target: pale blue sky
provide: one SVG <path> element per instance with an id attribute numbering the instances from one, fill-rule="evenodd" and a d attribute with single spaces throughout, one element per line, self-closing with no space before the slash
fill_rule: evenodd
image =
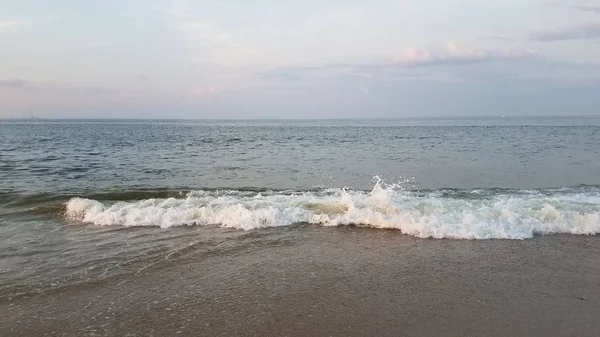
<path id="1" fill-rule="evenodd" d="M 523 115 L 565 115 L 600 114 L 600 0 L 506 0 L 502 1 L 458 0 L 417 1 L 399 0 L 360 1 L 220 0 L 114 0 L 92 1 L 70 0 L 0 0 L 0 118 L 26 116 L 100 118 L 301 118 Z"/>

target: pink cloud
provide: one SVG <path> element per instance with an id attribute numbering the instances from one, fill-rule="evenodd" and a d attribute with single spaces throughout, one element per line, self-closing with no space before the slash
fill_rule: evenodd
<path id="1" fill-rule="evenodd" d="M 408 48 L 394 60 L 399 64 L 403 64 L 409 66 L 422 66 L 449 63 L 470 63 L 501 59 L 515 59 L 540 57 L 539 53 L 529 50 L 516 50 L 498 51 L 459 46 L 449 42 L 444 48 L 419 49 L 412 47 Z"/>

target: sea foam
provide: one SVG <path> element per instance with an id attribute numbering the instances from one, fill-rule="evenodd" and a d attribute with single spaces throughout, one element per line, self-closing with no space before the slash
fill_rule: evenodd
<path id="1" fill-rule="evenodd" d="M 331 189 L 307 192 L 291 192 L 205 191 L 194 191 L 181 198 L 151 199 L 126 202 L 103 202 L 81 198 L 73 198 L 66 205 L 65 216 L 70 219 L 103 226 L 158 226 L 164 228 L 188 225 L 216 225 L 244 230 L 290 225 L 298 222 L 328 226 L 358 225 L 375 228 L 399 230 L 405 234 L 421 238 L 484 239 L 524 239 L 539 235 L 564 233 L 569 234 L 592 235 L 600 233 L 600 192 L 524 191 L 502 191 L 490 193 L 479 190 L 465 191 L 458 193 L 404 191 L 396 185 L 386 185 L 378 181 L 370 192 L 341 189 Z"/>

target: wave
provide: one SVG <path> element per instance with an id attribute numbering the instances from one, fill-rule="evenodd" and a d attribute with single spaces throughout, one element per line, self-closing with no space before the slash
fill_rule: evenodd
<path id="1" fill-rule="evenodd" d="M 594 235 L 600 233 L 600 190 L 573 189 L 538 191 L 491 191 L 486 190 L 417 192 L 403 190 L 398 184 L 388 185 L 378 180 L 371 191 L 359 191 L 344 189 L 331 189 L 301 192 L 232 190 L 219 191 L 215 190 L 190 191 L 182 197 L 154 198 L 132 201 L 102 201 L 76 197 L 66 203 L 64 215 L 68 219 L 104 226 L 156 226 L 164 228 L 189 225 L 216 225 L 244 230 L 282 226 L 303 223 L 331 226 L 355 225 L 375 228 L 399 230 L 405 234 L 421 238 L 482 239 L 526 239 L 537 235 L 560 234 Z"/>

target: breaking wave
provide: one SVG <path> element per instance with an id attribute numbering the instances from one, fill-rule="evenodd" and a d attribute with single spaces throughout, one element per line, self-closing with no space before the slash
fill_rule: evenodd
<path id="1" fill-rule="evenodd" d="M 371 191 L 358 191 L 345 189 L 329 189 L 317 191 L 264 191 L 260 192 L 231 190 L 221 191 L 208 190 L 192 191 L 180 197 L 156 198 L 133 201 L 100 201 L 83 198 L 74 198 L 67 202 L 64 213 L 68 219 L 104 226 L 158 226 L 164 228 L 188 225 L 212 225 L 247 230 L 304 223 L 329 226 L 357 225 L 375 228 L 399 230 L 405 234 L 421 238 L 482 239 L 526 239 L 537 235 L 560 234 L 594 235 L 600 233 L 600 190 L 540 190 L 536 191 L 480 190 L 458 191 L 454 190 L 421 192 L 405 191 L 398 185 L 387 185 L 378 180 Z"/>

